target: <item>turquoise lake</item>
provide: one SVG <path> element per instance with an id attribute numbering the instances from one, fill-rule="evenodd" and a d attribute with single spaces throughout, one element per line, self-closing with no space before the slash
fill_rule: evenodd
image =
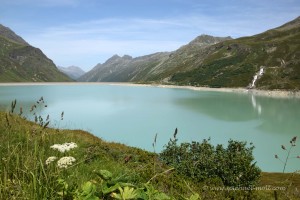
<path id="1" fill-rule="evenodd" d="M 0 109 L 8 111 L 12 100 L 17 99 L 17 105 L 22 107 L 26 117 L 32 120 L 32 115 L 29 111 L 32 106 L 42 95 L 47 105 L 39 110 L 44 117 L 50 114 L 51 126 L 56 128 L 77 129 L 86 130 L 104 140 L 118 142 L 148 150 L 153 151 L 152 144 L 156 133 L 158 134 L 156 152 L 160 151 L 173 135 L 175 128 L 178 128 L 178 138 L 180 142 L 200 141 L 211 138 L 211 144 L 226 144 L 229 139 L 251 142 L 255 145 L 254 156 L 258 165 L 263 171 L 276 172 L 282 172 L 283 164 L 274 157 L 275 153 L 284 160 L 287 152 L 281 149 L 281 145 L 289 146 L 289 142 L 295 135 L 300 140 L 300 99 L 292 98 L 274 98 L 235 93 L 204 91 L 195 91 L 187 89 L 116 85 L 94 84 L 83 84 L 61 85 L 38 85 L 16 86 L 0 86 Z M 293 148 L 287 167 L 287 171 L 292 172 L 300 169 L 300 159 L 295 158 L 300 154 L 300 141 L 296 142 L 297 146 Z M 64 114 L 64 121 L 59 120 L 62 110 Z"/>

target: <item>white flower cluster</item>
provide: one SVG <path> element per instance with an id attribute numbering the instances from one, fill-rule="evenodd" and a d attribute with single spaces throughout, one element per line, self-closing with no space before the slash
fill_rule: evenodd
<path id="1" fill-rule="evenodd" d="M 58 160 L 57 165 L 59 168 L 66 168 L 71 165 L 74 164 L 72 163 L 76 161 L 77 160 L 73 157 L 69 156 L 70 157 L 63 157 Z"/>
<path id="2" fill-rule="evenodd" d="M 66 152 L 72 149 L 77 147 L 77 144 L 73 142 L 69 143 L 59 144 L 55 144 L 53 145 L 49 148 L 56 149 L 62 153 Z"/>
<path id="3" fill-rule="evenodd" d="M 57 150 L 62 153 L 66 152 L 74 148 L 76 148 L 78 147 L 76 143 L 72 142 L 68 143 L 60 144 L 55 144 L 50 147 L 52 149 Z M 68 157 L 64 157 L 60 158 L 57 162 L 57 166 L 60 168 L 66 168 L 71 165 L 77 160 L 73 157 L 69 156 Z M 50 165 L 49 164 L 59 158 L 55 157 L 56 156 L 50 156 L 46 161 L 46 165 Z"/>
<path id="4" fill-rule="evenodd" d="M 46 165 L 50 165 L 49 164 L 57 159 L 57 157 L 53 156 L 50 157 L 45 161 Z"/>

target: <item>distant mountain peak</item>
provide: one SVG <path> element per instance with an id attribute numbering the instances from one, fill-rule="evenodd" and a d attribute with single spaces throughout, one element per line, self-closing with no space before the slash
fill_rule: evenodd
<path id="1" fill-rule="evenodd" d="M 58 65 L 58 69 L 69 77 L 75 80 L 76 80 L 81 76 L 86 73 L 84 72 L 86 71 L 83 71 L 80 67 L 76 66 L 63 67 L 59 67 Z"/>
<path id="2" fill-rule="evenodd" d="M 117 54 L 114 55 L 105 62 L 106 63 L 120 62 L 121 61 L 131 60 L 133 59 L 132 56 L 126 55 L 122 56 L 122 57 Z"/>
<path id="3" fill-rule="evenodd" d="M 74 70 L 79 70 L 83 72 L 85 71 L 83 70 L 79 67 L 77 66 L 72 66 L 74 65 L 67 67 L 67 69 Z"/>
<path id="4" fill-rule="evenodd" d="M 117 54 L 116 54 L 112 56 L 111 59 L 113 59 L 122 58 Z"/>
<path id="5" fill-rule="evenodd" d="M 126 59 L 133 59 L 133 57 L 129 55 L 125 55 L 121 58 Z"/>
<path id="6" fill-rule="evenodd" d="M 9 28 L 4 26 L 0 24 L 0 36 L 6 37 L 5 38 L 17 43 L 19 43 L 25 45 L 29 45 L 24 39 L 19 36 Z"/>
<path id="7" fill-rule="evenodd" d="M 203 34 L 197 37 L 188 44 L 190 45 L 205 46 L 215 44 L 225 40 L 229 40 L 232 39 L 230 36 L 226 37 L 216 37 L 209 35 Z"/>

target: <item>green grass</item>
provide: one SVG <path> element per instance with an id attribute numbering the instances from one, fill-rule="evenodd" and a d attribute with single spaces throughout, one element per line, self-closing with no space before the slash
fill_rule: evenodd
<path id="1" fill-rule="evenodd" d="M 37 123 L 31 122 L 16 114 L 0 112 L 0 199 L 70 199 L 90 199 L 94 197 L 100 199 L 115 199 L 121 195 L 121 191 L 141 193 L 151 192 L 162 196 L 155 198 L 144 197 L 138 199 L 192 199 L 192 195 L 197 199 L 274 199 L 274 191 L 221 191 L 214 188 L 224 186 L 219 179 L 207 179 L 202 182 L 194 181 L 188 177 L 181 175 L 169 166 L 164 165 L 159 159 L 158 154 L 117 143 L 104 141 L 87 132 L 80 130 L 63 130 L 55 128 L 48 128 L 47 120 L 38 120 Z M 294 189 L 300 187 L 299 176 L 295 174 L 292 179 L 287 179 L 292 175 L 277 173 L 272 174 L 262 173 L 260 185 L 289 186 L 288 191 L 278 191 L 279 199 L 286 199 L 287 194 L 290 199 L 297 199 L 300 194 Z M 73 156 L 77 160 L 66 169 L 60 169 L 55 161 L 46 166 L 45 162 L 49 156 L 55 156 L 59 158 L 66 156 Z M 55 144 L 60 144 L 72 141 L 79 146 L 65 153 L 49 148 Z M 109 181 L 98 176 L 101 170 L 107 170 L 112 173 L 112 177 Z M 104 196 L 100 193 L 108 186 L 114 187 L 119 184 L 112 192 Z M 163 194 L 168 196 L 171 198 L 163 198 Z M 88 198 L 86 192 L 91 196 Z M 200 197 L 196 198 L 197 193 Z"/>
<path id="2" fill-rule="evenodd" d="M 116 143 L 108 143 L 84 131 L 78 130 L 62 130 L 46 128 L 17 116 L 1 112 L 0 115 L 0 138 L 2 142 L 0 148 L 0 170 L 1 174 L 0 183 L 0 199 L 61 199 L 59 193 L 61 189 L 58 185 L 58 180 L 62 179 L 65 180 L 70 191 L 75 191 L 88 181 L 101 182 L 94 172 L 101 170 L 108 170 L 113 174 L 114 178 L 118 178 L 124 182 L 133 184 L 137 187 L 141 187 L 149 181 L 162 191 L 172 196 L 178 197 L 182 195 L 189 195 L 192 193 L 186 189 L 186 185 L 178 180 L 182 180 L 177 173 L 162 173 L 171 168 L 159 163 L 157 154 Z M 76 160 L 75 164 L 66 169 L 59 169 L 54 161 L 49 165 L 45 164 L 46 159 L 51 156 L 61 157 L 66 156 L 73 156 Z M 66 142 L 75 142 L 79 147 L 65 153 L 61 153 L 50 148 L 54 144 L 61 144 Z M 198 187 L 187 180 L 187 183 L 193 187 Z M 131 159 L 125 164 L 125 158 L 129 156 Z"/>

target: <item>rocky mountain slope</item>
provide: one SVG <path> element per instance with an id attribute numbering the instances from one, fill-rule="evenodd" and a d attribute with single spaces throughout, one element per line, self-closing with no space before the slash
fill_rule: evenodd
<path id="1" fill-rule="evenodd" d="M 53 62 L 39 49 L 31 46 L 23 39 L 8 28 L 0 24 L 0 82 L 26 82 L 63 81 L 71 81 L 71 79 L 62 73 L 58 70 Z"/>
<path id="2" fill-rule="evenodd" d="M 199 36 L 195 40 L 173 52 L 163 53 L 158 53 L 146 56 L 136 58 L 114 56 L 103 64 L 99 64 L 89 72 L 83 76 L 78 80 L 85 81 L 122 81 L 188 85 L 214 87 L 244 87 L 266 89 L 300 89 L 300 16 L 298 18 L 284 25 L 257 35 L 235 39 L 228 38 L 216 38 L 211 36 L 203 35 Z"/>
<path id="3" fill-rule="evenodd" d="M 59 71 L 63 72 L 65 74 L 69 77 L 74 80 L 76 80 L 84 74 L 85 74 L 85 70 L 84 72 L 80 67 L 74 66 L 71 66 L 67 67 L 58 67 Z"/>
<path id="4" fill-rule="evenodd" d="M 104 82 L 126 82 L 136 80 L 142 80 L 148 73 L 151 69 L 158 65 L 162 62 L 167 59 L 170 53 L 157 53 L 149 55 L 135 58 L 130 57 L 132 56 L 125 55 L 122 57 L 115 55 L 106 61 L 105 63 L 96 65 L 92 70 L 88 72 L 78 79 L 80 81 Z"/>
<path id="5" fill-rule="evenodd" d="M 194 62 L 190 59 L 194 53 L 198 51 L 202 51 L 209 46 L 225 40 L 231 39 L 230 37 L 224 38 L 214 37 L 206 35 L 201 35 L 194 40 L 188 44 L 184 46 L 173 52 L 161 52 L 149 55 L 133 58 L 130 56 L 126 55 L 122 57 L 115 55 L 109 59 L 103 64 L 99 64 L 95 66 L 92 70 L 88 72 L 83 76 L 78 79 L 81 81 L 113 81 L 117 82 L 138 81 L 155 81 L 160 80 L 160 77 L 167 76 L 175 71 L 187 62 Z"/>

